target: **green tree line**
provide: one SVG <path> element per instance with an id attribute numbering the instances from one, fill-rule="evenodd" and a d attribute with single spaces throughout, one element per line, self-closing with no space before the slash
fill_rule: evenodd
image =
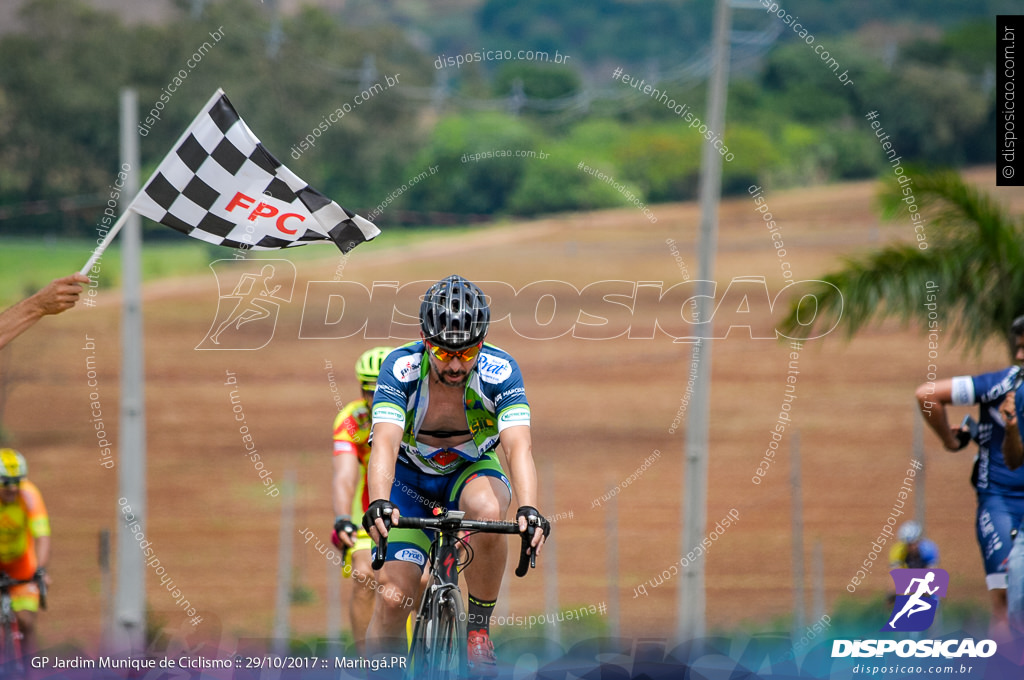
<path id="1" fill-rule="evenodd" d="M 623 23 L 644 29 L 651 43 L 667 43 L 670 34 L 707 35 L 711 15 L 693 3 L 634 3 L 632 16 L 604 4 L 552 2 L 545 11 L 525 3 L 481 3 L 468 28 L 430 29 L 447 51 L 508 46 L 574 54 L 578 59 L 561 64 L 499 60 L 438 71 L 435 52 L 399 23 L 360 23 L 308 7 L 275 23 L 266 9 L 245 0 L 209 2 L 197 17 L 182 3 L 181 13 L 165 25 L 124 26 L 114 15 L 91 9 L 78 0 L 33 0 L 25 5 L 20 31 L 0 37 L 0 41 L 0 234 L 86 235 L 95 225 L 118 169 L 118 91 L 135 86 L 147 134 L 140 142 L 146 178 L 215 89 L 221 86 L 267 148 L 307 181 L 346 207 L 384 224 L 430 214 L 523 215 L 627 205 L 632 196 L 649 203 L 690 199 L 696 195 L 702 135 L 679 110 L 703 118 L 706 83 L 671 79 L 671 64 L 659 63 L 651 81 L 665 96 L 657 99 L 612 78 L 612 56 L 640 78 L 649 72 L 643 48 L 611 47 Z M 879 145 L 862 116 L 875 109 L 905 161 L 955 166 L 993 161 L 995 116 L 990 55 L 995 53 L 995 27 L 989 20 L 955 24 L 929 39 L 904 39 L 894 54 L 866 48 L 860 35 L 826 36 L 832 56 L 856 83 L 846 88 L 804 42 L 785 32 L 753 68 L 738 69 L 731 80 L 727 127 L 720 135 L 733 158 L 724 164 L 724 192 L 737 193 L 754 183 L 777 187 L 872 176 L 885 168 Z M 663 53 L 680 64 L 696 55 L 701 45 L 675 43 Z M 356 104 L 359 94 L 391 77 L 400 83 Z M 614 179 L 612 184 L 580 169 L 582 163 Z M 351 109 L 328 125 L 327 116 L 347 105 Z M 604 36 L 605 53 L 584 36 Z M 598 93 L 585 105 L 577 105 L 581 93 Z"/>

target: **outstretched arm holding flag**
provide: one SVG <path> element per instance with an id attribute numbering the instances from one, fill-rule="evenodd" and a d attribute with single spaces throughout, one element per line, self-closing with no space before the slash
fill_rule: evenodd
<path id="1" fill-rule="evenodd" d="M 90 281 L 82 274 L 73 274 L 53 281 L 41 290 L 0 313 L 0 350 L 16 337 L 40 320 L 43 316 L 60 313 L 74 306 L 82 290 L 82 284 Z"/>
<path id="2" fill-rule="evenodd" d="M 314 189 L 271 155 L 239 116 L 222 90 L 218 89 L 135 197 L 82 270 L 83 275 L 93 265 L 120 229 L 129 210 L 200 240 L 233 248 L 267 250 L 298 246 L 317 241 L 332 241 L 344 253 L 381 233 L 373 223 L 347 210 Z"/>

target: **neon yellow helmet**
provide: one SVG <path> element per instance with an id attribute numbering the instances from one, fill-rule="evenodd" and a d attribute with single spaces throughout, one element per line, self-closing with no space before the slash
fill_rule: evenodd
<path id="1" fill-rule="evenodd" d="M 22 454 L 15 450 L 10 448 L 0 449 L 0 476 L 6 479 L 15 479 L 20 480 L 27 476 L 27 463 Z"/>
<path id="2" fill-rule="evenodd" d="M 375 385 L 379 375 L 381 366 L 386 358 L 393 348 L 380 346 L 370 349 L 363 353 L 358 359 L 355 366 L 355 376 L 362 386 Z"/>

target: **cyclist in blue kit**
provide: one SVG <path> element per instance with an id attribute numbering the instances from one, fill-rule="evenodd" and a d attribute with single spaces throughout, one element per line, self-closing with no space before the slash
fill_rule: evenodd
<path id="1" fill-rule="evenodd" d="M 393 350 L 382 364 L 373 401 L 371 451 L 367 476 L 370 502 L 362 520 L 375 542 L 384 534 L 389 541 L 367 640 L 375 652 L 388 645 L 403 646 L 408 603 L 414 602 L 431 540 L 425 531 L 401 528 L 401 516 L 428 517 L 436 507 L 466 511 L 466 519 L 504 520 L 514 491 L 520 506 L 515 516 L 521 532 L 532 537 L 531 551 L 538 554 L 551 526 L 536 509 L 537 477 L 532 452 L 529 405 L 518 365 L 507 352 L 484 342 L 491 314 L 484 293 L 474 284 L 454 274 L 428 288 L 420 308 L 421 340 Z M 502 535 L 480 533 L 471 538 L 472 563 L 463 571 L 468 587 L 468 657 L 474 676 L 494 675 L 498 672 L 489 633 L 489 624 L 506 566 L 508 540 Z M 500 443 L 507 464 L 508 478 L 495 452 Z"/>
<path id="2" fill-rule="evenodd" d="M 971 443 L 966 428 L 950 427 L 946 409 L 947 405 L 964 406 L 976 404 L 980 406 L 976 437 L 979 449 L 972 477 L 977 496 L 976 534 L 986 571 L 986 584 L 991 594 L 992 614 L 989 633 L 991 637 L 1004 640 L 1010 637 L 1007 612 L 1007 560 L 1012 546 L 1011 531 L 1019 527 L 1024 517 L 1024 467 L 1008 466 L 1003 453 L 1007 414 L 1001 409 L 1008 395 L 1019 388 L 1024 362 L 1024 316 L 1014 319 L 1010 331 L 1015 364 L 1006 369 L 974 376 L 960 376 L 922 385 L 917 388 L 916 394 L 924 419 L 940 438 L 947 450 L 958 451 Z"/>

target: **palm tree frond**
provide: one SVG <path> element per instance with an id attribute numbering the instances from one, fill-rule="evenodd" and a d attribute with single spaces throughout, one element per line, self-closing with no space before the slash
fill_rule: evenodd
<path id="1" fill-rule="evenodd" d="M 1004 337 L 1013 319 L 1024 312 L 1024 230 L 1001 204 L 950 170 L 932 172 L 907 168 L 904 181 L 885 181 L 877 199 L 885 219 L 909 218 L 920 237 L 912 244 L 891 245 L 858 259 L 846 259 L 842 267 L 822 279 L 839 289 L 830 295 L 844 300 L 828 300 L 829 293 L 823 289 L 822 323 L 840 323 L 850 337 L 874 319 L 897 317 L 905 323 L 915 319 L 932 331 L 940 327 L 953 342 L 977 351 L 992 337 Z M 793 306 L 782 327 L 795 333 L 805 328 L 796 318 Z"/>

